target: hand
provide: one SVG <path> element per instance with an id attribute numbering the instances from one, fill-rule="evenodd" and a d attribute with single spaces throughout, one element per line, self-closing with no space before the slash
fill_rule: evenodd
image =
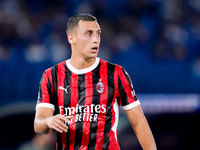
<path id="1" fill-rule="evenodd" d="M 67 132 L 68 130 L 68 125 L 67 127 L 66 123 L 69 124 L 71 123 L 71 118 L 72 120 L 73 116 L 66 116 L 58 114 L 58 115 L 53 116 L 49 117 L 47 117 L 45 121 L 48 127 L 57 131 L 61 133 L 63 132 Z"/>

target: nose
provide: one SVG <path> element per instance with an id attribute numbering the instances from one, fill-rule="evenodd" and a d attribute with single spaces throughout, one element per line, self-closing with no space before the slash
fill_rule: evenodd
<path id="1" fill-rule="evenodd" d="M 100 35 L 96 35 L 96 33 L 93 37 L 93 42 L 99 44 L 101 40 Z"/>

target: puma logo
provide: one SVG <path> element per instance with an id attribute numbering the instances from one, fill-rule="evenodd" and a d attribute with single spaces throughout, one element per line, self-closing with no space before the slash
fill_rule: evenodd
<path id="1" fill-rule="evenodd" d="M 68 93 L 67 89 L 70 87 L 68 86 L 65 88 L 61 86 L 59 86 L 59 89 L 64 90 L 66 93 L 67 95 Z"/>

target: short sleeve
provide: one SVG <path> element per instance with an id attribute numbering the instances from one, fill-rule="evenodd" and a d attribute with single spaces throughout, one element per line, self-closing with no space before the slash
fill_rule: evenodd
<path id="1" fill-rule="evenodd" d="M 124 68 L 120 67 L 119 70 L 118 83 L 119 95 L 120 93 L 119 99 L 119 103 L 122 107 L 124 110 L 128 110 L 137 106 L 140 105 L 140 102 L 136 94 L 131 80 L 128 74 L 125 70 Z"/>
<path id="2" fill-rule="evenodd" d="M 47 107 L 52 109 L 56 109 L 54 108 L 53 99 L 52 83 L 52 81 L 50 71 L 51 70 L 46 70 L 43 74 L 43 75 L 39 84 L 38 98 L 37 100 L 36 109 L 40 107 Z"/>

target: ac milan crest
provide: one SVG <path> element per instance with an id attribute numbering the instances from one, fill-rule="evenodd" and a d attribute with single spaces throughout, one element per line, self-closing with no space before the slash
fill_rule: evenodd
<path id="1" fill-rule="evenodd" d="M 96 91 L 97 89 L 98 93 L 102 93 L 104 90 L 104 85 L 101 81 L 101 79 L 100 79 L 96 86 Z"/>

